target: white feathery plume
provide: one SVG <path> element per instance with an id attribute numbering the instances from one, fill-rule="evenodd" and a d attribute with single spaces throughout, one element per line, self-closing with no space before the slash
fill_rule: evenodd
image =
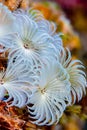
<path id="1" fill-rule="evenodd" d="M 32 9 L 34 8 L 30 8 L 26 10 L 20 9 L 19 9 L 13 12 L 13 13 L 16 17 L 20 16 L 18 17 L 25 17 L 23 16 L 27 17 L 28 15 L 28 17 L 36 22 L 37 22 L 44 19 L 44 17 L 42 13 L 38 10 Z"/>
<path id="2" fill-rule="evenodd" d="M 47 20 L 44 19 L 37 22 L 37 23 L 39 27 L 42 31 L 44 31 L 50 35 L 52 37 L 53 41 L 52 42 L 53 44 L 56 48 L 58 53 L 60 53 L 60 52 L 63 47 L 63 45 L 61 37 L 60 38 L 61 33 L 56 33 L 56 27 L 57 27 L 55 23 L 47 21 Z"/>
<path id="3" fill-rule="evenodd" d="M 28 69 L 30 70 L 26 70 L 21 64 L 19 66 L 15 63 L 9 60 L 7 68 L 5 71 L 0 71 L 0 100 L 4 100 L 2 99 L 4 98 L 6 94 L 8 94 L 8 98 L 5 100 L 3 101 L 7 102 L 11 101 L 9 105 L 9 106 L 13 106 L 22 107 L 28 104 L 29 102 L 30 95 L 34 92 L 32 90 L 34 85 L 35 86 L 36 86 L 38 82 L 38 76 L 37 76 L 35 71 L 34 70 L 34 66 L 30 66 L 32 67 Z"/>
<path id="4" fill-rule="evenodd" d="M 56 32 L 56 24 L 55 24 L 52 22 L 50 22 L 45 19 L 44 18 L 44 17 L 40 11 L 32 9 L 31 7 L 30 9 L 25 11 L 21 10 L 18 10 L 14 12 L 14 15 L 17 17 L 21 17 L 25 19 L 26 19 L 27 15 L 29 18 L 30 19 L 31 19 L 37 23 L 39 28 L 42 32 L 45 32 L 50 35 L 52 39 L 51 43 L 53 43 L 53 45 L 57 47 L 57 52 L 59 53 L 60 50 L 61 52 L 62 44 L 62 39 L 60 37 L 60 32 L 58 35 Z"/>
<path id="5" fill-rule="evenodd" d="M 27 64 L 39 64 L 37 63 L 44 64 L 42 63 L 46 64 L 53 60 L 57 57 L 56 50 L 55 46 L 52 43 L 51 45 L 52 39 L 52 37 L 48 34 L 46 32 L 42 32 L 39 28 L 36 22 L 35 22 L 29 18 L 28 17 L 22 18 L 19 17 L 17 21 L 19 26 L 18 32 L 18 36 L 15 35 L 13 39 L 12 43 L 9 47 L 10 48 L 12 48 L 10 53 L 9 56 L 9 58 L 13 56 L 13 58 L 17 58 L 15 59 L 19 61 L 18 62 L 24 61 L 23 62 L 23 64 L 29 63 Z M 14 44 L 14 49 L 13 47 Z M 11 46 L 12 44 L 12 47 Z"/>
<path id="6" fill-rule="evenodd" d="M 77 101 L 81 100 L 81 99 L 83 95 L 84 94 L 86 93 L 85 89 L 86 85 L 86 77 L 85 72 L 81 69 L 84 69 L 84 67 L 81 61 L 77 60 L 72 60 L 71 54 L 69 50 L 67 49 L 65 50 L 63 49 L 61 54 L 60 61 L 63 66 L 66 70 L 70 77 L 69 82 L 70 80 L 71 86 L 71 99 L 72 103 L 75 103 L 76 100 L 79 100 Z"/>
<path id="7" fill-rule="evenodd" d="M 62 69 L 58 63 L 51 63 L 51 65 L 50 66 L 46 66 L 46 68 L 42 68 L 42 70 L 40 74 L 40 80 L 38 86 L 36 87 L 36 91 L 34 91 L 34 92 L 30 98 L 30 105 L 28 105 L 29 112 L 30 114 L 29 116 L 32 121 L 32 123 L 42 126 L 43 125 L 51 125 L 58 122 L 64 111 L 69 101 L 68 95 L 70 94 L 70 84 L 68 79 L 68 75 L 64 74 L 63 70 L 60 69 Z"/>
<path id="8" fill-rule="evenodd" d="M 7 7 L 0 3 L 0 45 L 5 46 L 3 47 L 7 47 L 10 43 L 11 45 L 12 36 L 16 31 L 17 26 L 16 25 L 15 18 L 12 13 Z M 0 51 L 3 51 L 7 48 L 5 48 Z"/>

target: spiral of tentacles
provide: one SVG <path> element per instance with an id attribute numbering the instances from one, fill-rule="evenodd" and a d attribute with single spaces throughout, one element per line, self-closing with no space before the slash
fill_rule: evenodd
<path id="1" fill-rule="evenodd" d="M 30 70 L 27 70 L 23 67 L 25 66 L 19 65 L 18 67 L 17 63 L 11 62 L 14 60 L 9 60 L 7 68 L 5 71 L 0 71 L 0 100 L 3 100 L 6 95 L 8 95 L 4 101 L 6 102 L 11 101 L 9 105 L 10 106 L 14 106 L 21 107 L 26 106 L 29 102 L 29 98 L 30 96 L 33 92 L 33 86 L 36 86 L 38 82 L 38 76 L 36 74 L 38 70 L 35 70 L 37 69 L 33 67 L 35 66 L 30 66 L 32 67 L 28 69 Z"/>
<path id="2" fill-rule="evenodd" d="M 71 86 L 71 99 L 72 103 L 75 103 L 76 99 L 77 101 L 81 100 L 81 99 L 83 95 L 84 93 L 85 95 L 86 90 L 85 92 L 86 84 L 86 75 L 84 71 L 83 72 L 84 67 L 81 61 L 79 60 L 72 60 L 71 54 L 69 50 L 67 49 L 65 50 L 63 49 L 61 54 L 60 61 L 63 66 L 66 70 L 70 77 L 69 82 L 70 80 Z"/>
<path id="3" fill-rule="evenodd" d="M 62 69 L 64 68 L 59 67 L 60 65 L 56 63 L 55 63 L 48 67 L 44 69 L 45 68 L 43 68 L 40 74 L 40 81 L 37 87 L 37 88 L 33 94 L 30 98 L 30 105 L 28 105 L 28 109 L 29 109 L 30 116 L 29 116 L 33 124 L 34 123 L 40 125 L 52 125 L 53 123 L 57 123 L 62 115 L 66 107 L 69 102 L 69 100 L 68 96 L 70 93 L 70 84 L 68 78 L 69 78 Z"/>
<path id="4" fill-rule="evenodd" d="M 23 17 L 24 18 L 28 16 L 29 18 L 33 20 L 37 23 L 40 30 L 44 32 L 45 32 L 51 36 L 52 36 L 53 41 L 51 42 L 56 46 L 58 46 L 58 51 L 61 50 L 62 46 L 63 46 L 62 41 L 60 37 L 60 33 L 56 33 L 56 28 L 57 28 L 55 24 L 55 23 L 47 21 L 44 17 L 40 11 L 32 9 L 31 7 L 30 9 L 25 11 L 20 9 L 14 12 L 14 15 L 17 17 Z"/>
<path id="5" fill-rule="evenodd" d="M 15 30 L 16 31 L 14 35 L 6 35 L 4 38 L 0 39 L 2 44 L 3 47 L 4 45 L 7 49 L 11 49 L 10 50 L 9 58 L 13 56 L 13 59 L 17 58 L 16 59 L 16 60 L 21 62 L 22 61 L 25 65 L 26 63 L 30 64 L 38 64 L 38 63 L 42 64 L 46 64 L 50 63 L 48 62 L 57 58 L 56 49 L 54 45 L 52 44 L 54 41 L 54 39 L 44 30 L 40 28 L 36 21 L 36 16 L 37 16 L 38 20 L 40 17 L 37 13 L 37 15 L 33 16 L 34 11 L 29 11 L 33 13 L 30 13 L 29 16 L 27 11 L 17 11 L 13 13 L 10 14 L 16 19 L 16 25 L 14 26 Z M 35 17 L 35 18 L 31 18 L 34 17 Z M 29 63 L 28 62 L 29 60 Z"/>
<path id="6" fill-rule="evenodd" d="M 63 48 L 63 44 L 62 40 L 60 36 L 64 34 L 60 33 L 56 33 L 56 27 L 57 27 L 55 23 L 47 21 L 48 20 L 43 19 L 41 21 L 40 19 L 37 23 L 39 27 L 42 31 L 44 31 L 50 35 L 51 37 L 52 35 L 53 41 L 52 42 L 55 47 L 56 47 L 58 55 L 60 53 Z"/>
<path id="7" fill-rule="evenodd" d="M 2 39 L 1 40 L 2 45 L 6 47 L 7 49 L 11 49 L 10 50 L 9 58 L 13 56 L 14 60 L 16 58 L 17 61 L 23 61 L 25 65 L 26 64 L 28 60 L 30 65 L 31 64 L 34 62 L 34 64 L 39 64 L 37 63 L 43 64 L 47 64 L 51 61 L 57 58 L 57 52 L 58 54 L 60 49 L 61 51 L 62 46 L 59 43 L 62 42 L 58 36 L 54 34 L 52 38 L 52 34 L 51 36 L 50 32 L 51 29 L 48 29 L 49 31 L 47 31 L 44 29 L 48 26 L 48 28 L 51 28 L 51 24 L 43 24 L 43 26 L 47 26 L 43 28 L 42 29 L 39 23 L 43 19 L 42 16 L 37 13 L 38 11 L 32 11 L 30 8 L 29 12 L 28 14 L 28 11 L 19 10 L 21 11 L 16 11 L 13 13 L 10 14 L 16 19 L 16 23 L 15 27 L 16 31 L 14 35 L 7 35 Z M 55 50 L 57 49 L 53 43 L 57 41 L 58 40 L 59 40 L 58 44 L 59 44 L 58 47 L 59 49 Z M 55 33 L 55 29 L 53 29 L 54 31 Z M 45 22 L 45 20 L 42 21 Z M 32 15 L 35 14 L 34 16 Z M 34 13 L 36 12 L 36 14 Z"/>
<path id="8" fill-rule="evenodd" d="M 56 47 L 51 43 L 53 43 L 53 39 L 49 34 L 44 31 L 40 30 L 36 22 L 31 19 L 27 16 L 23 17 L 22 17 L 17 20 L 19 26 L 20 23 L 20 25 L 17 31 L 18 33 L 18 35 L 14 37 L 12 43 L 12 47 L 11 46 L 10 44 L 11 51 L 9 57 L 11 56 L 12 57 L 13 55 L 14 59 L 16 56 L 16 60 L 21 61 L 19 62 L 23 61 L 25 65 L 28 60 L 31 65 L 34 61 L 34 64 L 40 63 L 41 64 L 47 64 L 52 60 L 56 59 L 57 56 L 56 51 Z M 14 44 L 14 49 L 13 47 Z"/>
<path id="9" fill-rule="evenodd" d="M 13 42 L 11 42 L 12 40 L 12 34 L 13 36 L 16 31 L 17 25 L 16 27 L 15 18 L 7 7 L 0 3 L 0 45 L 2 45 L 4 47 L 3 50 L 1 48 L 0 52 L 6 50 L 6 48 L 9 47 L 7 46 Z"/>

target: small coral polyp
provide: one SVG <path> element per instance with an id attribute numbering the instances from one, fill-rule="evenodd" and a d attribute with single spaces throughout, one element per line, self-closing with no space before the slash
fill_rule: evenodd
<path id="1" fill-rule="evenodd" d="M 0 46 L 4 46 L 5 48 L 1 48 L 1 52 L 7 51 L 8 55 L 7 68 L 5 68 L 5 72 L 3 74 L 0 70 L 0 101 L 4 98 L 6 93 L 8 93 L 8 97 L 5 100 L 6 103 L 10 102 L 9 106 L 15 106 L 21 108 L 27 106 L 30 115 L 28 116 L 32 119 L 30 121 L 35 124 L 42 126 L 43 125 L 52 125 L 58 122 L 67 106 L 71 105 L 71 104 L 76 102 L 77 99 L 80 100 L 85 93 L 86 83 L 86 76 L 83 70 L 84 67 L 80 61 L 71 59 L 71 54 L 69 50 L 63 48 L 62 40 L 59 33 L 56 33 L 56 25 L 44 19 L 41 13 L 32 9 L 25 10 L 19 10 L 12 12 L 6 7 L 0 3 L 0 28 L 4 31 L 0 33 Z"/>

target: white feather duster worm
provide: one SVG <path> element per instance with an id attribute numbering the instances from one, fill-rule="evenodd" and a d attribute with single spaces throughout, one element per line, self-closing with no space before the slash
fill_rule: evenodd
<path id="1" fill-rule="evenodd" d="M 8 63 L 8 65 L 6 71 L 0 71 L 0 100 L 4 100 L 3 99 L 6 94 L 8 94 L 8 98 L 5 100 L 4 101 L 6 102 L 11 101 L 9 106 L 14 106 L 21 107 L 26 106 L 29 102 L 29 98 L 33 91 L 31 91 L 33 86 L 36 86 L 38 82 L 38 76 L 36 75 L 37 71 L 34 67 L 35 66 L 32 66 L 28 69 L 30 70 L 26 70 L 22 65 L 21 63 L 18 67 L 18 64 L 12 61 L 14 60 L 10 59 Z"/>
<path id="2" fill-rule="evenodd" d="M 85 73 L 80 69 L 84 68 L 80 61 L 76 60 L 71 60 L 71 55 L 69 50 L 65 51 L 62 45 L 62 41 L 59 34 L 56 33 L 56 25 L 45 20 L 42 14 L 38 11 L 32 9 L 26 10 L 28 11 L 19 10 L 12 13 L 7 9 L 4 5 L 0 4 L 0 45 L 5 47 L 5 49 L 9 49 L 8 63 L 6 71 L 0 71 L 0 100 L 4 100 L 3 99 L 7 93 L 9 95 L 5 100 L 6 102 L 11 101 L 9 106 L 15 106 L 19 107 L 28 106 L 29 116 L 32 122 L 38 125 L 51 125 L 58 122 L 64 111 L 67 106 L 75 102 L 78 98 L 78 102 L 82 97 L 83 93 L 85 93 L 85 88 L 86 84 Z M 4 51 L 3 47 L 0 51 Z"/>
<path id="3" fill-rule="evenodd" d="M 51 125 L 58 122 L 64 111 L 69 101 L 69 99 L 68 97 L 70 93 L 70 84 L 68 78 L 69 78 L 68 75 L 65 74 L 65 71 L 63 71 L 60 65 L 56 63 L 51 64 L 49 67 L 43 68 L 40 74 L 40 80 L 36 90 L 33 94 L 30 99 L 30 103 L 31 103 L 28 107 L 30 115 L 31 120 L 33 120 L 32 123 L 34 123 L 38 125 Z"/>
<path id="4" fill-rule="evenodd" d="M 84 66 L 83 66 L 81 61 L 77 60 L 72 60 L 71 54 L 69 50 L 67 49 L 63 49 L 61 54 L 60 61 L 63 66 L 69 75 L 70 77 L 69 82 L 70 80 L 71 86 L 71 96 L 70 94 L 72 103 L 75 103 L 76 99 L 77 101 L 81 100 L 81 99 L 84 93 L 85 95 L 86 91 L 85 89 L 86 87 L 86 77 L 85 72 L 81 69 L 84 69 Z"/>
<path id="5" fill-rule="evenodd" d="M 48 33 L 44 32 L 41 30 L 39 28 L 36 22 L 35 22 L 28 17 L 26 16 L 25 18 L 21 18 L 21 16 L 18 20 L 17 18 L 18 25 L 20 25 L 18 31 L 17 29 L 18 35 L 16 36 L 15 37 L 12 42 L 13 42 L 12 48 L 10 54 L 9 53 L 9 58 L 13 56 L 15 58 L 16 56 L 16 60 L 20 62 L 23 61 L 23 64 L 27 64 L 26 63 L 30 64 L 34 63 L 35 64 L 39 63 L 42 64 L 46 64 L 53 60 L 57 57 L 55 46 L 52 43 L 51 45 L 52 41 L 52 38 Z M 9 47 L 11 48 L 11 44 Z M 13 47 L 14 44 L 14 49 Z"/>
<path id="6" fill-rule="evenodd" d="M 59 34 L 57 33 L 56 32 L 56 24 L 52 22 L 47 21 L 44 17 L 40 11 L 32 9 L 31 7 L 30 9 L 25 11 L 20 9 L 14 12 L 14 14 L 17 18 L 20 17 L 24 19 L 26 19 L 28 15 L 29 19 L 30 19 L 34 21 L 38 24 L 38 28 L 42 31 L 43 34 L 44 32 L 50 35 L 51 39 L 50 38 L 51 41 L 49 42 L 53 43 L 53 45 L 57 47 L 57 51 L 59 55 L 59 51 L 61 50 L 63 44 L 62 43 L 62 39 L 60 37 L 60 32 Z"/>
<path id="7" fill-rule="evenodd" d="M 5 47 L 11 46 L 8 44 L 11 44 L 12 36 L 16 31 L 17 26 L 16 26 L 15 22 L 16 24 L 15 18 L 12 13 L 7 7 L 0 3 L 0 45 L 3 45 Z M 0 52 L 3 51 L 5 50 L 0 50 Z"/>

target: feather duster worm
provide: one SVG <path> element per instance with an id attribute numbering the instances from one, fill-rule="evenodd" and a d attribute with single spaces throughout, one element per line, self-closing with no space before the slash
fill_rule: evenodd
<path id="1" fill-rule="evenodd" d="M 30 9 L 26 11 L 20 10 L 14 12 L 10 12 L 6 7 L 0 4 L 1 15 L 2 19 L 0 20 L 2 24 L 1 24 L 0 28 L 2 29 L 0 39 L 0 45 L 2 46 L 1 53 L 7 51 L 8 51 L 8 59 L 7 66 L 4 70 L 0 71 L 0 100 L 3 100 L 8 103 L 8 106 L 16 106 L 20 108 L 27 107 L 29 111 L 29 118 L 32 123 L 39 125 L 51 125 L 58 122 L 63 113 L 67 106 L 72 105 L 72 96 L 75 102 L 77 98 L 79 101 L 82 97 L 84 91 L 85 94 L 86 80 L 84 71 L 79 69 L 84 67 L 77 64 L 78 60 L 76 61 L 71 61 L 71 55 L 69 51 L 67 57 L 65 51 L 62 45 L 62 41 L 60 35 L 61 34 L 56 33 L 56 28 L 55 24 L 50 22 L 46 21 L 40 12 Z M 12 26 L 12 28 L 9 27 Z"/>

